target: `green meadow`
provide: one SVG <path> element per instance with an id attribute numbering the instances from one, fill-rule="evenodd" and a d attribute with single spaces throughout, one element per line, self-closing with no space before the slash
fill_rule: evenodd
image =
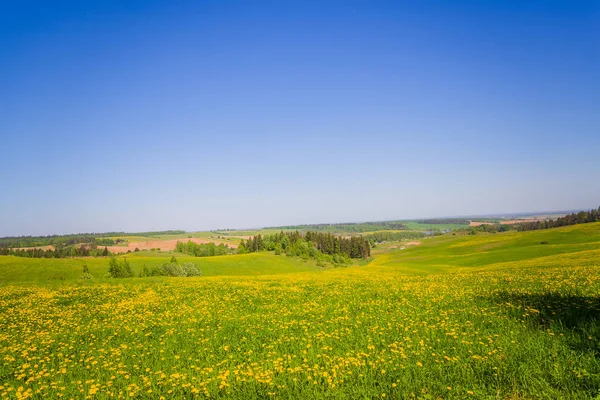
<path id="1" fill-rule="evenodd" d="M 0 256 L 0 396 L 8 398 L 237 398 L 242 399 L 291 398 L 364 399 L 384 398 L 447 399 L 581 399 L 600 398 L 600 222 L 538 231 L 469 235 L 458 233 L 423 239 L 419 246 L 400 242 L 377 245 L 369 263 L 342 268 L 322 267 L 293 258 L 266 253 L 196 258 L 173 253 L 143 252 L 126 255 L 134 270 L 168 261 L 174 254 L 180 262 L 194 262 L 203 273 L 203 277 L 106 279 L 108 260 L 103 258 L 67 259 L 31 259 Z M 79 280 L 84 262 L 95 279 Z"/>
<path id="2" fill-rule="evenodd" d="M 407 221 L 402 223 L 410 230 L 423 231 L 440 230 L 438 231 L 450 230 L 463 229 L 468 228 L 469 225 L 465 224 L 459 224 L 451 223 L 441 224 L 421 223 L 414 221 Z"/>
<path id="3" fill-rule="evenodd" d="M 150 268 L 169 261 L 174 255 L 180 263 L 191 262 L 197 265 L 204 276 L 247 276 L 312 271 L 319 270 L 314 261 L 305 261 L 294 258 L 278 256 L 268 253 L 254 253 L 238 255 L 230 255 L 210 257 L 194 257 L 172 252 L 142 251 L 119 256 L 119 260 L 127 258 L 135 275 L 142 271 L 144 265 Z M 108 258 L 73 258 L 51 259 L 28 258 L 9 256 L 0 256 L 0 284 L 32 282 L 42 284 L 46 282 L 69 281 L 77 281 L 82 275 L 83 265 L 87 265 L 92 276 L 97 280 L 112 281 L 108 276 Z"/>
<path id="4" fill-rule="evenodd" d="M 466 272 L 470 270 L 487 270 L 509 266 L 522 267 L 543 262 L 549 262 L 553 259 L 564 259 L 558 255 L 585 263 L 597 261 L 600 248 L 600 224 L 591 224 L 577 225 L 554 229 L 523 232 L 514 231 L 492 234 L 481 233 L 477 235 L 449 234 L 439 237 L 422 239 L 420 246 L 410 246 L 403 250 L 390 251 L 390 247 L 394 247 L 398 244 L 380 245 L 374 252 L 378 256 L 371 265 L 389 267 L 409 274 L 439 272 Z"/>

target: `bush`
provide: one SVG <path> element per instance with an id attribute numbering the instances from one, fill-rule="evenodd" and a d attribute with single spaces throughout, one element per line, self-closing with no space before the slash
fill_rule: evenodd
<path id="1" fill-rule="evenodd" d="M 195 264 L 188 262 L 180 265 L 172 262 L 168 262 L 156 267 L 150 269 L 145 265 L 141 275 L 142 276 L 161 276 L 180 277 L 184 277 L 201 276 L 202 274 Z"/>
<path id="2" fill-rule="evenodd" d="M 116 278 L 124 278 L 133 277 L 133 273 L 129 264 L 126 258 L 124 258 L 122 263 L 119 263 L 116 258 L 117 257 L 112 256 L 109 262 L 109 273 L 111 277 Z"/>
<path id="3" fill-rule="evenodd" d="M 213 243 L 196 244 L 195 242 L 189 241 L 186 243 L 178 241 L 176 245 L 176 251 L 182 253 L 192 255 L 198 257 L 203 257 L 225 255 L 233 253 L 233 249 L 230 249 L 227 245 L 223 244 L 216 245 Z M 238 249 L 238 254 L 242 254 L 245 249 L 245 247 L 240 244 L 240 246 Z"/>
<path id="4" fill-rule="evenodd" d="M 93 278 L 93 277 L 89 271 L 87 264 L 84 264 L 83 267 L 83 272 L 81 276 L 80 277 L 81 280 L 92 280 Z"/>
<path id="5" fill-rule="evenodd" d="M 190 277 L 193 276 L 202 276 L 202 274 L 195 264 L 188 262 L 187 262 L 182 265 L 182 267 L 186 275 L 184 275 Z"/>

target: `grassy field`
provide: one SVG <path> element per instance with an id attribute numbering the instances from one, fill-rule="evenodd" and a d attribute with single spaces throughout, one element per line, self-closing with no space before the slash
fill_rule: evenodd
<path id="1" fill-rule="evenodd" d="M 199 238 L 212 241 L 217 244 L 221 243 L 228 244 L 239 244 L 240 239 L 232 236 L 214 232 L 200 231 L 202 232 L 188 232 L 181 234 L 168 234 L 148 236 L 115 236 L 109 237 L 114 240 L 119 239 L 123 239 L 126 241 L 121 245 L 126 247 L 127 243 L 155 241 L 166 240 L 179 240 L 184 242 L 191 238 Z"/>
<path id="2" fill-rule="evenodd" d="M 410 230 L 424 231 L 437 230 L 443 231 L 446 230 L 451 230 L 464 229 L 469 227 L 469 225 L 463 224 L 438 224 L 420 223 L 413 221 L 407 221 L 402 223 Z"/>
<path id="3" fill-rule="evenodd" d="M 386 266 L 411 274 L 419 273 L 467 271 L 471 269 L 478 270 L 502 267 L 512 262 L 524 261 L 513 265 L 519 267 L 553 260 L 552 256 L 564 254 L 571 258 L 584 262 L 597 260 L 600 249 L 600 224 L 576 225 L 557 229 L 522 232 L 511 231 L 500 234 L 456 235 L 446 235 L 439 237 L 421 240 L 421 245 L 401 251 L 390 252 L 385 249 L 392 245 L 379 246 L 375 252 L 381 254 L 372 265 Z"/>
<path id="4" fill-rule="evenodd" d="M 150 268 L 169 261 L 172 256 L 176 256 L 179 263 L 190 262 L 196 264 L 204 276 L 217 276 L 221 275 L 234 276 L 245 276 L 288 273 L 323 270 L 312 261 L 303 261 L 295 258 L 276 256 L 269 253 L 253 253 L 247 254 L 210 257 L 193 257 L 171 252 L 159 252 L 143 251 L 117 257 L 118 259 L 127 258 L 134 273 L 138 274 L 142 270 L 144 265 Z M 64 281 L 77 281 L 82 274 L 84 264 L 88 266 L 91 274 L 98 280 L 112 280 L 107 278 L 109 262 L 107 258 L 78 258 L 46 259 L 26 258 L 10 256 L 0 256 L 0 284 L 32 282 L 38 283 Z"/>
<path id="5" fill-rule="evenodd" d="M 19 397 L 116 398 L 174 398 L 207 397 L 262 398 L 459 398 L 502 399 L 539 398 L 590 399 L 600 395 L 600 224 L 588 224 L 543 231 L 481 235 L 450 235 L 422 240 L 422 244 L 401 250 L 379 245 L 373 261 L 365 266 L 325 270 L 287 257 L 264 254 L 194 259 L 206 276 L 198 278 L 97 279 L 91 282 L 77 280 L 82 262 L 87 262 L 93 275 L 101 276 L 107 269 L 106 260 L 39 260 L 0 258 L 0 346 L 0 396 Z M 171 255 L 147 253 L 130 256 L 135 270 L 145 263 L 162 262 Z M 54 281 L 44 278 L 62 272 L 66 281 Z"/>

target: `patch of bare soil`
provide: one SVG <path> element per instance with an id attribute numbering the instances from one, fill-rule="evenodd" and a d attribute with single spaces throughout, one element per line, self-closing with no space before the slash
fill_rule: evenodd
<path id="1" fill-rule="evenodd" d="M 501 221 L 500 224 L 510 225 L 528 222 L 534 222 L 537 220 L 533 219 L 515 219 L 511 220 Z M 470 221 L 469 226 L 473 226 L 474 227 L 484 225 L 492 225 L 495 223 L 491 222 L 482 222 Z"/>
<path id="2" fill-rule="evenodd" d="M 169 251 L 174 250 L 178 241 L 187 243 L 189 241 L 199 244 L 215 243 L 217 246 L 223 242 L 216 240 L 212 240 L 200 238 L 188 238 L 186 239 L 153 240 L 141 242 L 131 242 L 124 246 L 106 246 L 109 251 L 113 253 L 125 253 L 128 251 L 134 252 L 136 248 L 142 250 L 160 249 L 162 251 Z M 233 243 L 223 243 L 232 248 L 237 248 L 237 244 Z"/>
<path id="3" fill-rule="evenodd" d="M 422 243 L 417 241 L 414 241 L 406 243 L 407 247 L 408 246 L 414 245 L 417 246 L 421 244 Z"/>
<path id="4" fill-rule="evenodd" d="M 14 250 L 33 250 L 38 249 L 46 251 L 49 250 L 55 251 L 55 247 L 52 245 L 48 245 L 46 246 L 28 247 L 14 248 Z"/>
<path id="5" fill-rule="evenodd" d="M 523 223 L 530 222 L 534 222 L 537 220 L 529 219 L 513 219 L 515 220 L 501 221 L 501 224 L 504 224 L 509 225 Z"/>
<path id="6" fill-rule="evenodd" d="M 470 221 L 469 226 L 475 226 L 473 227 L 484 225 L 493 225 L 493 223 L 491 222 L 482 222 Z"/>

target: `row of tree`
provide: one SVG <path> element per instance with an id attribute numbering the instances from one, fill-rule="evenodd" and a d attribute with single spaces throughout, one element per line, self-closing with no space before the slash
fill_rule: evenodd
<path id="1" fill-rule="evenodd" d="M 176 245 L 176 251 L 198 257 L 218 256 L 221 255 L 233 254 L 233 250 L 224 244 L 215 245 L 214 243 L 199 244 L 191 241 L 186 242 L 188 243 L 178 241 Z"/>
<path id="2" fill-rule="evenodd" d="M 68 246 L 57 246 L 54 250 L 37 248 L 22 249 L 0 248 L 0 255 L 9 255 L 30 258 L 58 258 L 81 257 L 105 257 L 112 254 L 106 247 L 100 248 L 94 245 L 72 245 Z"/>
<path id="3" fill-rule="evenodd" d="M 372 247 L 379 243 L 390 242 L 394 242 L 406 239 L 418 239 L 432 235 L 425 232 L 419 231 L 388 232 L 383 231 L 381 232 L 375 232 L 371 234 L 365 235 L 364 238 L 370 243 Z M 441 233 L 438 231 L 433 234 L 438 235 Z"/>
<path id="4" fill-rule="evenodd" d="M 319 224 L 299 225 L 276 227 L 285 230 L 315 231 L 336 232 L 355 232 L 353 233 L 369 232 L 381 230 L 403 230 L 408 228 L 400 221 L 380 221 L 378 222 L 348 223 Z"/>
<path id="5" fill-rule="evenodd" d="M 594 209 L 587 211 L 583 211 L 576 213 L 572 213 L 562 217 L 552 220 L 529 222 L 522 223 L 516 225 L 517 230 L 522 231 L 526 231 L 559 227 L 587 223 L 600 222 L 600 206 L 598 209 Z"/>
<path id="6" fill-rule="evenodd" d="M 291 232 L 282 232 L 265 236 L 259 235 L 250 238 L 246 241 L 242 240 L 238 248 L 238 253 L 265 251 L 274 251 L 279 254 L 284 253 L 289 254 L 300 243 L 305 243 L 310 247 L 314 247 L 319 253 L 330 255 L 340 255 L 352 258 L 369 258 L 371 247 L 369 241 L 361 236 L 355 236 L 348 238 L 333 235 L 330 233 L 325 233 L 310 231 L 301 234 L 298 230 Z"/>
<path id="7" fill-rule="evenodd" d="M 469 228 L 468 230 L 470 234 L 475 234 L 479 232 L 486 232 L 491 233 L 502 232 L 511 230 L 524 231 L 528 231 L 553 228 L 572 225 L 596 222 L 600 222 L 600 208 L 587 211 L 583 211 L 576 213 L 572 213 L 555 219 L 526 222 L 515 224 L 502 224 L 498 223 L 494 224 L 485 224 L 478 226 Z"/>
<path id="8" fill-rule="evenodd" d="M 106 237 L 107 238 L 102 237 L 104 238 L 95 238 L 95 239 L 94 243 L 98 246 L 109 246 L 118 245 L 122 243 L 126 243 L 127 241 L 126 239 L 120 238 L 114 239 Z"/>
<path id="9" fill-rule="evenodd" d="M 0 248 L 9 248 L 38 247 L 51 245 L 58 246 L 67 246 L 79 244 L 95 244 L 104 246 L 114 244 L 107 238 L 118 236 L 148 236 L 148 237 L 165 235 L 184 234 L 184 230 L 168 230 L 166 231 L 140 232 L 136 233 L 115 232 L 97 233 L 86 233 L 63 235 L 33 236 L 5 237 L 0 238 Z M 118 243 L 119 239 L 112 242 Z M 99 244 L 96 240 L 101 239 Z"/>
<path id="10" fill-rule="evenodd" d="M 50 246 L 48 245 L 61 246 L 70 246 L 85 243 L 94 243 L 96 236 L 93 234 L 74 234 L 70 235 L 62 235 L 40 236 L 4 237 L 0 239 L 0 248 L 10 248 L 33 247 Z"/>
<path id="11" fill-rule="evenodd" d="M 420 224 L 457 224 L 468 225 L 470 224 L 470 220 L 457 218 L 437 218 L 433 219 L 417 220 L 416 222 Z"/>

